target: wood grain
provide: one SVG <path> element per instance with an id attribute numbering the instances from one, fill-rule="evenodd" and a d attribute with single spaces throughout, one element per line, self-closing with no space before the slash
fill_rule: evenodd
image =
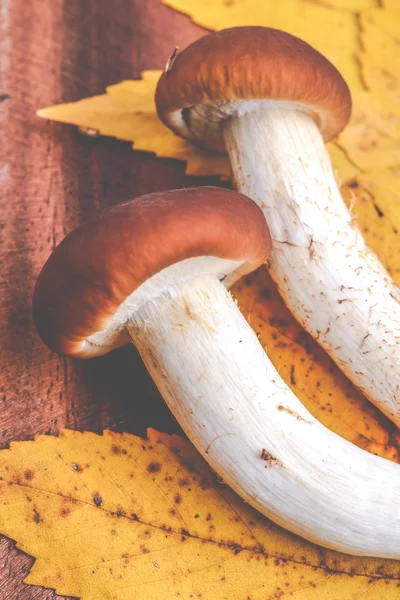
<path id="1" fill-rule="evenodd" d="M 138 77 L 142 69 L 161 68 L 174 45 L 184 46 L 204 32 L 184 17 L 162 6 L 158 0 L 114 0 L 110 2 L 93 0 L 1 0 L 0 5 L 0 278 L 0 446 L 5 447 L 13 440 L 28 439 L 39 433 L 57 433 L 62 427 L 99 432 L 107 428 L 144 435 L 148 425 L 163 431 L 178 431 L 178 426 L 159 395 L 133 347 L 124 348 L 105 357 L 85 362 L 71 361 L 52 354 L 41 342 L 34 330 L 31 315 L 31 298 L 35 280 L 46 258 L 67 232 L 99 209 L 142 193 L 201 183 L 184 177 L 184 164 L 171 160 L 159 160 L 150 155 L 133 152 L 130 145 L 109 139 L 91 139 L 80 136 L 75 129 L 43 121 L 35 116 L 36 108 L 104 92 L 105 87 L 126 78 Z M 54 600 L 54 592 L 22 584 L 33 560 L 15 549 L 14 541 L 0 538 L 0 598 L 6 600 Z M 200 182 L 213 183 L 209 178 Z"/>

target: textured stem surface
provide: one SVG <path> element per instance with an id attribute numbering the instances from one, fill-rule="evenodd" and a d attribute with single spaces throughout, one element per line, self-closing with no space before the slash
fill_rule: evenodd
<path id="1" fill-rule="evenodd" d="M 334 177 L 329 157 L 317 126 L 309 116 L 299 111 L 268 107 L 264 105 L 240 117 L 230 119 L 225 126 L 224 134 L 237 188 L 257 202 L 262 207 L 271 232 L 273 243 L 270 271 L 286 304 L 297 319 L 318 341 L 343 371 L 378 408 L 400 426 L 400 292 L 373 252 L 367 247 L 342 198 Z"/>
<path id="2" fill-rule="evenodd" d="M 216 279 L 202 278 L 171 289 L 167 294 L 143 306 L 128 323 L 129 332 L 156 384 L 182 427 L 196 447 L 219 475 L 246 501 L 277 523 L 298 534 L 321 545 L 353 554 L 400 558 L 400 466 L 358 448 L 327 429 L 314 419 L 283 381 L 263 350 L 255 334 L 224 287 Z"/>

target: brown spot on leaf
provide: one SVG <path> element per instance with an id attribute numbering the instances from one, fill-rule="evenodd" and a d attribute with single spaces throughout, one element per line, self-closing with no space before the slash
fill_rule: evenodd
<path id="1" fill-rule="evenodd" d="M 103 501 L 103 500 L 99 493 L 95 492 L 93 495 L 93 500 L 94 504 L 98 507 L 100 507 Z"/>
<path id="2" fill-rule="evenodd" d="M 373 205 L 376 212 L 379 218 L 381 218 L 385 215 L 384 214 L 378 205 L 374 202 Z"/>
<path id="3" fill-rule="evenodd" d="M 147 467 L 147 471 L 150 473 L 159 473 L 161 470 L 161 464 L 156 462 L 150 462 Z"/>
<path id="4" fill-rule="evenodd" d="M 263 288 L 260 293 L 260 294 L 264 299 L 269 300 L 271 299 L 271 293 L 270 289 L 266 288 Z"/>
<path id="5" fill-rule="evenodd" d="M 120 455 L 121 453 L 121 449 L 118 445 L 114 444 L 111 447 L 111 451 L 113 455 Z"/>
<path id="6" fill-rule="evenodd" d="M 187 478 L 183 478 L 179 479 L 178 483 L 181 487 L 185 487 L 189 486 L 190 482 Z"/>
<path id="7" fill-rule="evenodd" d="M 315 588 L 316 588 L 316 583 L 314 581 L 310 581 L 308 582 L 310 586 L 310 587 Z"/>
<path id="8" fill-rule="evenodd" d="M 193 473 L 197 472 L 196 467 L 191 462 L 185 461 L 183 464 L 183 465 L 189 472 Z M 194 477 L 193 479 L 195 479 Z"/>
<path id="9" fill-rule="evenodd" d="M 24 476 L 25 480 L 29 481 L 33 479 L 34 475 L 32 471 L 28 469 L 28 470 L 25 471 Z"/>
<path id="10" fill-rule="evenodd" d="M 174 498 L 174 503 L 176 504 L 180 504 L 182 500 L 181 494 L 177 493 Z"/>
<path id="11" fill-rule="evenodd" d="M 170 511 L 169 511 L 172 516 L 175 516 L 176 514 L 176 512 L 174 508 L 171 508 Z"/>
<path id="12" fill-rule="evenodd" d="M 212 519 L 211 513 L 208 513 L 206 518 L 206 522 L 207 521 L 213 520 Z"/>
<path id="13" fill-rule="evenodd" d="M 34 521 L 36 524 L 40 523 L 41 519 L 40 515 L 36 507 L 36 505 L 33 509 Z"/>
<path id="14" fill-rule="evenodd" d="M 228 544 L 228 548 L 232 550 L 235 555 L 239 554 L 243 549 L 243 547 L 239 544 L 235 542 L 229 542 Z"/>

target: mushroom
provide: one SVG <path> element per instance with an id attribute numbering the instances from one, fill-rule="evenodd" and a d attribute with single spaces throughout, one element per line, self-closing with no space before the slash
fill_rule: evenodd
<path id="1" fill-rule="evenodd" d="M 336 136 L 348 122 L 351 111 L 351 98 L 347 85 L 333 65 L 313 48 L 299 39 L 281 31 L 262 27 L 238 27 L 206 35 L 177 54 L 170 69 L 161 76 L 156 92 L 156 104 L 160 120 L 178 135 L 215 151 L 228 152 L 237 189 L 251 198 L 262 208 L 270 228 L 273 245 L 269 270 L 286 304 L 299 322 L 322 346 L 354 384 L 395 423 L 400 425 L 400 294 L 386 270 L 366 244 L 340 194 L 324 143 Z"/>
<path id="2" fill-rule="evenodd" d="M 103 354 L 131 340 L 135 345 L 166 402 L 193 443 L 212 467 L 242 498 L 278 524 L 321 545 L 353 554 L 400 558 L 400 466 L 358 448 L 322 426 L 305 408 L 283 381 L 263 350 L 255 334 L 225 287 L 266 260 L 270 247 L 268 229 L 261 211 L 250 199 L 232 191 L 205 187 L 152 194 L 107 209 L 94 220 L 69 234 L 49 258 L 38 279 L 33 298 L 34 319 L 42 339 L 55 351 L 74 357 L 85 358 Z"/>

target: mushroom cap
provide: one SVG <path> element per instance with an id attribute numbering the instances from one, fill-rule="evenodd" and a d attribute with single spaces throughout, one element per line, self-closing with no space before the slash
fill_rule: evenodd
<path id="1" fill-rule="evenodd" d="M 178 135 L 216 150 L 224 151 L 222 128 L 223 121 L 233 115 L 250 110 L 255 101 L 273 101 L 293 109 L 293 102 L 301 109 L 309 113 L 317 123 L 326 142 L 335 137 L 347 125 L 351 112 L 351 98 L 348 86 L 336 68 L 322 55 L 308 44 L 296 37 L 279 30 L 258 26 L 246 26 L 222 30 L 205 36 L 191 44 L 170 61 L 159 81 L 155 97 L 157 110 L 160 120 Z M 206 122 L 203 130 L 194 132 L 190 122 L 192 110 L 201 106 L 215 107 L 212 113 L 205 111 L 196 116 Z"/>
<path id="2" fill-rule="evenodd" d="M 35 325 L 42 339 L 52 350 L 65 355 L 86 358 L 103 354 L 130 341 L 124 326 L 129 316 L 143 304 L 165 292 L 168 287 L 201 275 L 214 275 L 229 285 L 267 260 L 271 246 L 271 240 L 264 216 L 256 204 L 244 195 L 223 188 L 203 187 L 153 193 L 114 206 L 102 212 L 93 220 L 72 231 L 55 249 L 44 266 L 38 278 L 33 297 L 33 313 Z"/>

